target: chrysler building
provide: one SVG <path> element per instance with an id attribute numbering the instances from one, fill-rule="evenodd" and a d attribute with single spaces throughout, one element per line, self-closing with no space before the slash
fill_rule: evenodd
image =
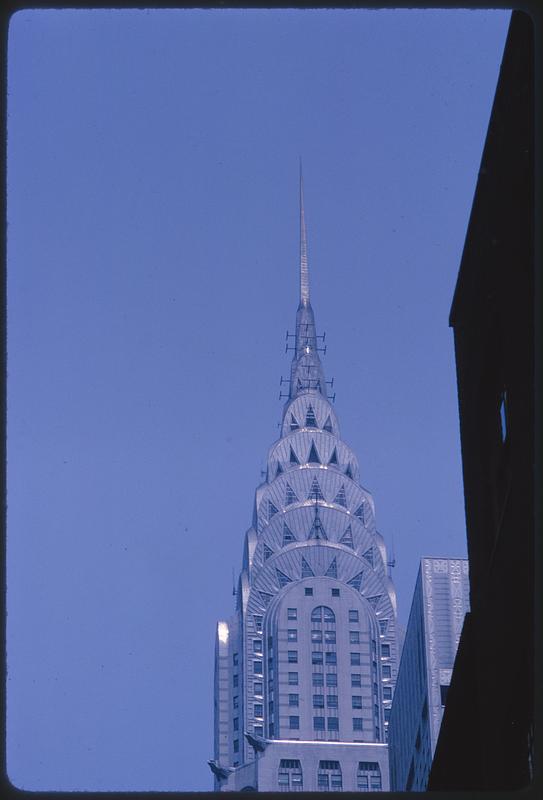
<path id="1" fill-rule="evenodd" d="M 320 358 L 322 338 L 317 335 L 310 295 L 302 178 L 300 174 L 300 298 L 297 311 L 288 394 L 282 415 L 280 438 L 268 450 L 266 480 L 256 488 L 252 524 L 246 532 L 234 614 L 217 623 L 215 653 L 215 701 L 214 758 L 210 762 L 217 791 L 386 791 L 389 787 L 387 729 L 399 655 L 398 650 L 395 588 L 388 576 L 386 546 L 376 528 L 374 503 L 370 492 L 361 485 L 357 457 L 341 437 L 337 416 L 328 396 L 328 388 Z"/>

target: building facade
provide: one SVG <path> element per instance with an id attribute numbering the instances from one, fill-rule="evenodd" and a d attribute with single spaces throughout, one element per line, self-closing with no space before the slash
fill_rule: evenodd
<path id="1" fill-rule="evenodd" d="M 215 666 L 215 754 L 210 764 L 218 791 L 343 791 L 388 790 L 388 759 L 387 730 L 398 656 L 395 592 L 387 570 L 385 543 L 376 528 L 372 495 L 360 484 L 358 459 L 341 437 L 337 417 L 328 395 L 309 292 L 307 252 L 302 183 L 300 178 L 300 300 L 297 312 L 288 396 L 283 411 L 280 438 L 269 448 L 266 479 L 256 490 L 252 524 L 246 534 L 234 615 L 217 623 Z"/>
<path id="2" fill-rule="evenodd" d="M 389 726 L 390 787 L 392 791 L 425 791 L 436 746 L 464 618 L 469 609 L 469 574 L 468 561 L 464 559 L 423 558 L 420 565 L 399 667 Z"/>

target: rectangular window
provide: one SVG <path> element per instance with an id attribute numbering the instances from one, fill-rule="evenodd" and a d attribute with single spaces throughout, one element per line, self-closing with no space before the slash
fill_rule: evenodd
<path id="1" fill-rule="evenodd" d="M 337 653 L 335 652 L 326 652 L 325 657 L 325 663 L 328 665 L 336 665 L 337 663 Z"/>
<path id="2" fill-rule="evenodd" d="M 352 708 L 355 709 L 361 709 L 362 707 L 362 696 L 352 696 Z"/>
<path id="3" fill-rule="evenodd" d="M 273 638 L 272 636 L 268 636 L 267 645 L 268 643 L 268 649 L 272 649 L 273 645 Z"/>
<path id="4" fill-rule="evenodd" d="M 274 704 L 273 700 L 268 703 L 268 707 L 269 715 L 272 716 L 273 716 L 274 710 Z"/>
<path id="5" fill-rule="evenodd" d="M 449 686 L 441 684 L 440 687 L 440 693 L 441 705 L 445 707 L 447 696 Z"/>
<path id="6" fill-rule="evenodd" d="M 389 722 L 390 720 L 391 709 L 389 708 L 385 708 L 384 711 L 384 718 L 385 722 Z"/>
<path id="7" fill-rule="evenodd" d="M 358 610 L 354 610 L 353 609 L 349 610 L 349 621 L 350 623 L 359 622 L 359 614 Z"/>
<path id="8" fill-rule="evenodd" d="M 359 631 L 349 631 L 349 640 L 351 644 L 359 644 L 360 642 L 360 636 Z"/>
<path id="9" fill-rule="evenodd" d="M 253 673 L 255 674 L 262 675 L 263 673 L 263 662 L 261 661 L 253 661 Z"/>
<path id="10" fill-rule="evenodd" d="M 254 694 L 257 695 L 262 695 L 263 693 L 263 684 L 260 682 L 255 682 L 254 685 Z"/>
<path id="11" fill-rule="evenodd" d="M 388 686 L 384 686 L 383 689 L 383 699 L 387 700 L 391 700 L 392 698 L 392 687 Z"/>
<path id="12" fill-rule="evenodd" d="M 306 587 L 304 591 L 306 596 L 312 596 L 313 594 L 313 588 L 307 587 Z"/>
<path id="13" fill-rule="evenodd" d="M 234 696 L 233 699 L 233 708 L 238 708 L 238 696 Z"/>
<path id="14" fill-rule="evenodd" d="M 323 652 L 313 651 L 312 654 L 312 664 L 323 664 Z"/>
<path id="15" fill-rule="evenodd" d="M 237 674 L 233 676 L 233 686 L 234 688 L 238 687 L 238 676 Z"/>
<path id="16" fill-rule="evenodd" d="M 287 611 L 287 616 L 288 620 L 297 620 L 297 609 L 295 608 L 288 608 Z"/>
<path id="17" fill-rule="evenodd" d="M 326 685 L 329 687 L 336 687 L 337 685 L 337 674 L 335 673 L 327 673 L 326 678 Z"/>
<path id="18" fill-rule="evenodd" d="M 288 629 L 287 634 L 287 640 L 293 642 L 297 642 L 297 630 L 295 629 Z"/>
<path id="19" fill-rule="evenodd" d="M 298 661 L 298 652 L 293 650 L 289 650 L 288 653 L 288 663 L 297 663 Z"/>
<path id="20" fill-rule="evenodd" d="M 381 647 L 381 655 L 384 657 L 390 657 L 390 645 L 388 644 L 382 644 Z"/>
<path id="21" fill-rule="evenodd" d="M 262 632 L 262 628 L 263 618 L 264 617 L 255 615 L 254 618 L 254 622 L 256 631 L 260 633 Z"/>
<path id="22" fill-rule="evenodd" d="M 377 651 L 376 645 L 376 641 L 372 639 L 371 644 L 372 647 L 372 651 L 375 655 Z"/>
<path id="23" fill-rule="evenodd" d="M 383 665 L 382 668 L 382 674 L 384 678 L 391 678 L 391 666 L 389 665 Z"/>
<path id="24" fill-rule="evenodd" d="M 324 633 L 324 639 L 325 643 L 331 644 L 335 644 L 336 642 L 336 634 L 335 630 L 326 630 Z"/>
<path id="25" fill-rule="evenodd" d="M 255 717 L 263 717 L 263 705 L 259 703 L 258 704 L 254 704 L 254 713 Z"/>
<path id="26" fill-rule="evenodd" d="M 380 738 L 380 729 L 377 725 L 375 728 L 375 736 L 376 740 L 379 740 Z"/>
<path id="27" fill-rule="evenodd" d="M 253 642 L 253 651 L 256 653 L 261 653 L 263 652 L 262 647 L 262 640 L 256 639 Z"/>
<path id="28" fill-rule="evenodd" d="M 375 704 L 374 707 L 374 715 L 378 720 L 379 714 L 379 708 L 377 704 Z"/>
<path id="29" fill-rule="evenodd" d="M 323 642 L 322 641 L 323 637 L 322 632 L 321 630 L 312 630 L 311 633 L 311 641 L 317 643 Z"/>
<path id="30" fill-rule="evenodd" d="M 372 792 L 373 791 L 380 791 L 382 787 L 380 774 L 379 776 L 373 776 L 373 774 L 370 778 L 370 783 Z"/>
<path id="31" fill-rule="evenodd" d="M 255 735 L 262 736 L 263 736 L 263 726 L 261 725 L 255 725 L 253 729 Z"/>
<path id="32" fill-rule="evenodd" d="M 339 730 L 339 718 L 337 717 L 328 717 L 328 730 L 332 730 L 337 731 Z M 334 777 L 333 775 L 332 778 Z"/>
<path id="33" fill-rule="evenodd" d="M 321 716 L 315 716 L 317 717 L 313 717 L 313 726 L 314 730 L 325 730 L 325 718 Z"/>
<path id="34" fill-rule="evenodd" d="M 237 717 L 236 716 L 233 720 L 233 729 L 234 731 L 238 731 L 239 727 L 239 718 Z"/>
<path id="35" fill-rule="evenodd" d="M 332 588 L 331 592 L 333 597 L 339 597 L 340 595 L 340 589 L 338 588 Z"/>
<path id="36" fill-rule="evenodd" d="M 318 694 L 314 694 L 313 697 L 313 707 L 316 708 L 324 708 L 324 695 Z"/>
<path id="37" fill-rule="evenodd" d="M 238 665 L 238 655 L 239 654 L 235 653 L 233 655 L 233 665 L 236 666 Z"/>
<path id="38" fill-rule="evenodd" d="M 235 739 L 233 744 L 233 748 L 234 752 L 239 752 L 239 740 L 237 739 Z"/>
<path id="39" fill-rule="evenodd" d="M 359 666 L 361 663 L 361 654 L 358 652 L 351 652 L 350 657 L 350 661 L 351 665 L 354 665 Z"/>
<path id="40" fill-rule="evenodd" d="M 338 708 L 338 696 L 336 695 L 328 695 L 327 698 L 327 707 L 332 708 Z"/>
<path id="41" fill-rule="evenodd" d="M 312 678 L 312 685 L 315 686 L 323 686 L 324 684 L 324 675 L 321 673 L 313 673 Z"/>
<path id="42" fill-rule="evenodd" d="M 298 685 L 298 672 L 289 672 L 288 675 L 288 684 L 291 685 Z"/>
<path id="43" fill-rule="evenodd" d="M 354 687 L 361 687 L 361 674 L 359 673 L 352 673 L 351 676 L 351 686 Z"/>
<path id="44" fill-rule="evenodd" d="M 289 727 L 291 730 L 295 729 L 299 729 L 299 716 L 289 716 Z"/>
<path id="45" fill-rule="evenodd" d="M 289 705 L 290 707 L 294 706 L 295 707 L 299 706 L 299 694 L 296 694 L 292 693 L 288 695 Z"/>
<path id="46" fill-rule="evenodd" d="M 358 731 L 363 730 L 363 718 L 361 717 L 357 717 L 353 718 L 353 729 L 354 731 Z"/>

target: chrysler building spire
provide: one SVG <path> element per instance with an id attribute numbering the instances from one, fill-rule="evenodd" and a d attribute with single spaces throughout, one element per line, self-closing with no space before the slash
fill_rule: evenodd
<path id="1" fill-rule="evenodd" d="M 300 306 L 308 306 L 310 302 L 309 291 L 309 282 L 307 252 L 307 240 L 304 207 L 303 182 L 302 163 L 300 157 L 300 185 L 299 189 L 300 197 Z"/>
<path id="2" fill-rule="evenodd" d="M 308 261 L 307 254 L 307 239 L 305 218 L 302 165 L 300 161 L 300 299 L 297 311 L 294 354 L 291 369 L 289 401 L 293 399 L 301 393 L 315 391 L 326 397 L 326 382 L 318 351 L 314 313 L 310 302 Z"/>
<path id="3" fill-rule="evenodd" d="M 398 657 L 395 590 L 387 573 L 387 555 L 383 538 L 376 529 L 374 499 L 361 484 L 357 456 L 341 437 L 337 416 L 327 396 L 309 290 L 303 187 L 300 173 L 300 298 L 296 317 L 290 387 L 278 439 L 269 447 L 265 480 L 256 488 L 251 525 L 246 533 L 234 614 L 217 623 L 215 659 L 215 724 L 214 757 L 210 762 L 216 791 L 364 791 L 389 790 L 387 730 Z"/>

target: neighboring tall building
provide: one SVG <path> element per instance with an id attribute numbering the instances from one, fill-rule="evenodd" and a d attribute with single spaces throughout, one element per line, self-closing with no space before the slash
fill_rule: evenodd
<path id="1" fill-rule="evenodd" d="M 469 572 L 468 561 L 463 559 L 423 558 L 420 565 L 401 657 L 390 719 L 389 733 L 390 791 L 425 791 L 439 732 L 448 689 L 465 614 L 469 609 Z"/>
<path id="2" fill-rule="evenodd" d="M 541 364 L 541 357 L 534 359 L 534 218 L 534 179 L 534 25 L 527 13 L 513 11 L 482 158 L 450 319 L 454 332 L 470 581 L 470 611 L 466 616 L 429 783 L 429 790 L 515 790 L 526 786 L 533 780 L 534 694 L 542 682 L 534 683 L 534 631 L 541 628 L 534 614 L 535 523 L 534 490 L 534 362 Z"/>
<path id="3" fill-rule="evenodd" d="M 247 530 L 234 616 L 217 624 L 215 672 L 215 757 L 209 763 L 215 775 L 215 790 L 295 791 L 388 790 L 387 728 L 397 664 L 396 598 L 388 573 L 385 544 L 376 529 L 373 497 L 359 484 L 359 467 L 355 454 L 341 438 L 337 417 L 327 395 L 327 384 L 321 364 L 313 311 L 310 302 L 302 182 L 300 177 L 300 300 L 297 312 L 289 393 L 283 412 L 281 435 L 268 452 L 266 481 L 256 489 L 252 527 Z"/>

